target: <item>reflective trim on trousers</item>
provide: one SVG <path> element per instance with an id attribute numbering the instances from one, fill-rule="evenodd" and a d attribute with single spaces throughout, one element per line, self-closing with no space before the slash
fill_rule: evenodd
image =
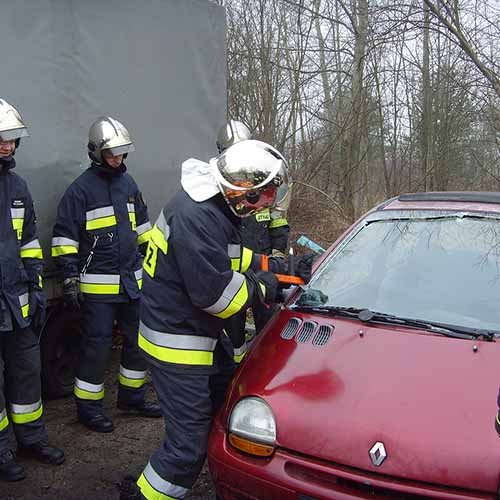
<path id="1" fill-rule="evenodd" d="M 91 210 L 86 212 L 86 230 L 92 230 L 116 225 L 116 219 L 113 206 L 109 206 Z"/>
<path id="2" fill-rule="evenodd" d="M 197 365 L 213 365 L 213 353 L 217 343 L 217 339 L 191 335 L 172 334 L 156 331 L 151 329 L 141 322 L 139 328 L 138 343 L 139 347 L 153 357 L 161 361 L 178 364 Z"/>
<path id="3" fill-rule="evenodd" d="M 157 472 L 153 468 L 149 462 L 137 482 L 143 496 L 145 496 L 147 500 L 178 500 L 185 498 L 185 497 L 189 490 L 183 487 L 175 485 L 161 478 Z"/>
<path id="4" fill-rule="evenodd" d="M 107 294 L 116 295 L 120 293 L 120 275 L 94 274 L 80 274 L 80 290 L 82 293 L 95 294 Z"/>
<path id="5" fill-rule="evenodd" d="M 146 382 L 146 371 L 139 371 L 127 369 L 120 365 L 119 382 L 121 385 L 132 388 L 139 388 L 143 386 Z"/>
<path id="6" fill-rule="evenodd" d="M 37 238 L 30 242 L 20 247 L 20 254 L 21 258 L 26 258 L 43 259 L 43 255 L 39 239 Z"/>
<path id="7" fill-rule="evenodd" d="M 244 357 L 247 353 L 248 349 L 248 346 L 246 342 L 241 346 L 241 347 L 233 349 L 233 358 L 234 362 L 239 363 L 241 362 Z"/>
<path id="8" fill-rule="evenodd" d="M 0 412 L 0 432 L 6 428 L 8 426 L 9 422 L 7 415 L 7 411 L 5 409 Z"/>
<path id="9" fill-rule="evenodd" d="M 75 377 L 74 392 L 75 396 L 81 399 L 88 400 L 100 400 L 104 398 L 104 384 L 94 384 L 83 381 Z"/>
<path id="10" fill-rule="evenodd" d="M 25 293 L 20 296 L 19 297 L 19 301 L 23 318 L 24 318 L 28 317 L 29 313 L 29 293 Z"/>
<path id="11" fill-rule="evenodd" d="M 246 303 L 248 299 L 248 290 L 246 280 L 242 274 L 233 271 L 233 276 L 217 301 L 212 305 L 203 309 L 206 312 L 224 319 L 236 314 Z"/>
<path id="12" fill-rule="evenodd" d="M 53 237 L 51 244 L 52 247 L 51 252 L 52 257 L 56 257 L 61 255 L 74 254 L 78 253 L 79 247 L 79 242 L 69 238 L 61 237 Z"/>
<path id="13" fill-rule="evenodd" d="M 17 404 L 11 403 L 9 408 L 12 421 L 16 424 L 23 424 L 36 421 L 40 418 L 43 412 L 43 407 L 41 399 L 35 403 L 29 404 Z"/>
<path id="14" fill-rule="evenodd" d="M 143 270 L 141 267 L 140 269 L 134 272 L 135 277 L 137 282 L 138 288 L 141 289 L 142 287 L 142 282 Z"/>

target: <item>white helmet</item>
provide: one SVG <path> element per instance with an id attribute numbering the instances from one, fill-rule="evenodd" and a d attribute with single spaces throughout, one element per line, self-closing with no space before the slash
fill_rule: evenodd
<path id="1" fill-rule="evenodd" d="M 16 109 L 5 100 L 0 98 L 0 140 L 7 141 L 16 140 L 16 147 L 18 146 L 20 138 L 29 136 L 27 129 L 23 122 L 19 113 Z"/>
<path id="2" fill-rule="evenodd" d="M 240 141 L 252 139 L 252 135 L 248 127 L 240 121 L 233 120 L 229 120 L 229 122 L 221 127 L 218 133 L 216 143 L 219 153 L 221 153 L 234 144 Z"/>
<path id="3" fill-rule="evenodd" d="M 284 209 L 283 204 L 287 202 L 289 197 L 290 182 L 287 163 L 279 151 L 266 143 L 255 140 L 243 140 L 231 146 L 217 157 L 210 160 L 219 189 L 234 214 L 240 217 L 245 217 L 256 213 L 268 208 Z"/>
<path id="4" fill-rule="evenodd" d="M 135 148 L 128 131 L 122 123 L 115 119 L 109 116 L 104 116 L 97 119 L 91 126 L 89 132 L 89 138 L 88 147 L 89 157 L 95 162 L 99 164 L 102 162 L 102 151 L 109 150 L 113 156 L 124 154 L 135 151 Z"/>

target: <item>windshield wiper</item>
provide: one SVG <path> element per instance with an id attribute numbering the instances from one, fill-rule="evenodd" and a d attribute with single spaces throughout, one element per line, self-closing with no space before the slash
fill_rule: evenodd
<path id="1" fill-rule="evenodd" d="M 375 311 L 363 308 L 322 305 L 296 305 L 291 308 L 299 311 L 342 316 L 354 319 L 367 323 L 373 322 L 404 326 L 412 328 L 416 328 L 423 329 L 449 337 L 470 340 L 477 339 L 489 341 L 494 341 L 495 335 L 500 332 L 491 331 L 444 323 L 403 317 Z"/>

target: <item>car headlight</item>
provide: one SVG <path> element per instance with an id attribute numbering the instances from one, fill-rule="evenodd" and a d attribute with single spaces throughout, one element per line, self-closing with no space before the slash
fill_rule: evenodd
<path id="1" fill-rule="evenodd" d="M 274 451 L 276 439 L 276 423 L 271 407 L 261 399 L 256 397 L 248 397 L 238 402 L 235 406 L 231 414 L 229 422 L 229 442 L 236 448 L 247 453 L 258 456 L 270 456 Z"/>

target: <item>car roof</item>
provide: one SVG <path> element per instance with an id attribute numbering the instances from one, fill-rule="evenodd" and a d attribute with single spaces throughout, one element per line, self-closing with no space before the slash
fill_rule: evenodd
<path id="1" fill-rule="evenodd" d="M 500 192 L 483 192 L 449 191 L 447 192 L 425 192 L 402 194 L 383 203 L 376 208 L 376 210 L 440 210 L 486 212 L 500 213 Z"/>

